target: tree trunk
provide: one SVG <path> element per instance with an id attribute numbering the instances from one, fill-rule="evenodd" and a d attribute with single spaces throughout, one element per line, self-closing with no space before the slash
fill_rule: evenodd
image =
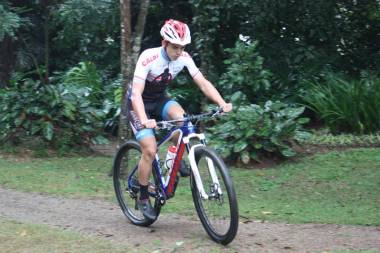
<path id="1" fill-rule="evenodd" d="M 132 60 L 133 66 L 132 70 L 130 74 L 132 75 L 141 49 L 141 44 L 143 36 L 146 19 L 146 17 L 148 13 L 148 9 L 150 2 L 150 0 L 143 0 L 140 5 L 140 9 L 138 18 L 134 35 L 134 41 L 132 49 Z"/>
<path id="2" fill-rule="evenodd" d="M 131 34 L 132 36 L 131 27 L 131 0 L 120 0 L 121 22 L 121 64 L 122 84 L 123 82 L 122 90 L 121 109 L 119 121 L 118 138 L 119 146 L 123 143 L 125 139 L 129 137 L 130 133 L 130 129 L 128 127 L 127 120 L 127 116 L 126 99 L 125 95 L 127 90 L 128 82 L 130 74 L 128 72 L 128 60 L 130 53 L 129 51 L 131 47 Z"/>
<path id="3" fill-rule="evenodd" d="M 14 66 L 16 57 L 15 56 L 15 42 L 13 42 L 11 38 L 7 37 L 5 38 L 0 43 L 0 56 L 1 54 L 0 61 L 0 88 L 2 88 L 6 87 L 9 83 L 10 76 Z"/>
<path id="4" fill-rule="evenodd" d="M 49 84 L 49 53 L 50 49 L 49 40 L 49 11 L 47 7 L 46 8 L 46 15 L 44 23 L 44 36 L 45 58 L 45 84 Z"/>
<path id="5" fill-rule="evenodd" d="M 121 20 L 121 64 L 122 82 L 123 84 L 122 89 L 121 111 L 119 121 L 118 141 L 120 145 L 127 139 L 131 138 L 132 133 L 127 120 L 126 95 L 128 88 L 132 81 L 136 62 L 141 48 L 141 43 L 145 25 L 146 18 L 150 1 L 146 0 L 141 1 L 139 10 L 139 14 L 135 30 L 135 31 L 132 35 L 131 12 L 131 0 L 120 0 Z"/>

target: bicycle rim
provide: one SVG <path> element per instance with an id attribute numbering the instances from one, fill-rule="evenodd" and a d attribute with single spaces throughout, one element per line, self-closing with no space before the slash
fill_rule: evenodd
<path id="1" fill-rule="evenodd" d="M 138 174 L 136 169 L 141 156 L 141 152 L 140 145 L 134 141 L 129 141 L 120 148 L 115 156 L 113 168 L 113 178 L 115 193 L 120 207 L 125 215 L 133 224 L 143 226 L 148 226 L 154 222 L 155 220 L 146 219 L 138 209 L 136 204 L 139 194 Z M 155 189 L 155 178 L 152 172 L 150 180 L 150 185 L 149 190 L 154 193 Z M 151 197 L 151 200 L 156 210 L 157 217 L 160 211 L 160 207 L 155 199 Z"/>
<path id="2" fill-rule="evenodd" d="M 205 191 L 209 197 L 208 199 L 203 199 L 200 194 L 196 186 L 195 180 L 192 180 L 192 190 L 194 202 L 198 215 L 206 231 L 214 241 L 223 244 L 227 244 L 231 242 L 236 235 L 238 226 L 238 210 L 236 196 L 233 185 L 224 162 L 222 161 L 214 151 L 206 147 L 198 147 L 195 151 L 195 156 L 198 167 Z M 218 185 L 212 178 L 210 172 L 210 166 L 213 166 L 218 180 Z"/>

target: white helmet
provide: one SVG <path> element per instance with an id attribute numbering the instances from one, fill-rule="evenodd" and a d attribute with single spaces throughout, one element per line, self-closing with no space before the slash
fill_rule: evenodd
<path id="1" fill-rule="evenodd" d="M 191 38 L 190 31 L 187 25 L 186 24 L 176 20 L 171 19 L 166 21 L 164 25 L 162 27 L 160 33 L 162 35 L 163 39 L 170 42 L 170 43 L 177 44 L 183 46 L 187 44 L 191 43 Z"/>

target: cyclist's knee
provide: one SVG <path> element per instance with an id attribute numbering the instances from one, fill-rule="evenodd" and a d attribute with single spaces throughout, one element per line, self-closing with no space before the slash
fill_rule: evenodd
<path id="1" fill-rule="evenodd" d="M 145 139 L 140 142 L 142 151 L 143 158 L 150 161 L 153 161 L 154 158 L 156 153 L 157 148 L 155 139 L 153 138 L 149 138 Z"/>
<path id="2" fill-rule="evenodd" d="M 143 155 L 145 159 L 147 159 L 151 161 L 153 161 L 154 158 L 156 153 L 156 149 L 155 146 L 153 147 L 145 147 L 142 151 L 142 155 Z"/>
<path id="3" fill-rule="evenodd" d="M 185 112 L 181 106 L 175 106 L 169 115 L 170 119 L 178 119 L 183 118 L 183 117 L 185 113 Z"/>
<path id="4" fill-rule="evenodd" d="M 163 109 L 162 116 L 163 119 L 166 120 L 170 120 L 175 119 L 182 118 L 185 112 L 180 104 L 173 100 L 169 100 L 165 105 Z"/>

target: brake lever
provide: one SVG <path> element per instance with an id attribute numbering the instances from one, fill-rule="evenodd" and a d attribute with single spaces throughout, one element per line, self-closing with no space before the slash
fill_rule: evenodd
<path id="1" fill-rule="evenodd" d="M 161 130 L 168 129 L 172 127 L 173 125 L 173 124 L 166 122 L 159 122 L 159 125 L 158 123 L 156 129 Z"/>
<path id="2" fill-rule="evenodd" d="M 220 107 L 218 108 L 213 110 L 213 115 L 212 113 L 211 117 L 215 117 L 219 115 L 223 115 L 224 114 L 223 110 L 224 109 Z"/>

